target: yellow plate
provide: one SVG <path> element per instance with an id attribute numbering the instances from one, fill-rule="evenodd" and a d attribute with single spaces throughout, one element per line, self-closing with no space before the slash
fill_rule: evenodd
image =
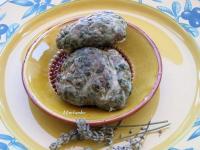
<path id="1" fill-rule="evenodd" d="M 136 113 L 128 118 L 123 120 L 123 124 L 132 124 L 145 123 L 152 119 L 153 121 L 168 120 L 171 124 L 170 129 L 166 130 L 160 137 L 156 134 L 149 135 L 145 141 L 143 149 L 147 150 L 152 149 L 161 150 L 165 149 L 181 140 L 188 132 L 191 128 L 194 121 L 200 113 L 199 88 L 199 63 L 200 61 L 198 48 L 192 38 L 171 19 L 158 11 L 143 5 L 138 4 L 127 0 L 84 0 L 82 1 L 76 1 L 56 7 L 26 23 L 15 35 L 0 55 L 0 62 L 1 66 L 0 73 L 0 116 L 3 121 L 12 134 L 30 149 L 37 150 L 41 150 L 48 149 L 49 144 L 53 142 L 60 133 L 70 129 L 69 125 L 51 117 L 33 105 L 29 100 L 24 89 L 21 78 L 21 72 L 23 61 L 29 47 L 44 31 L 53 26 L 66 20 L 87 14 L 97 10 L 101 10 L 110 9 L 120 14 L 130 22 L 136 25 L 146 32 L 151 37 L 158 47 L 161 54 L 163 65 L 163 77 L 159 89 L 151 101 Z M 79 141 L 69 143 L 66 147 L 67 149 L 77 147 L 89 146 L 95 149 L 103 148 L 104 144 L 98 144 L 90 142 Z M 128 134 L 128 129 L 120 128 L 116 134 L 116 139 L 121 132 L 124 135 Z"/>
<path id="2" fill-rule="evenodd" d="M 90 125 L 98 125 L 108 123 L 115 121 L 120 120 L 125 117 L 129 116 L 134 113 L 147 103 L 152 97 L 155 93 L 159 85 L 161 77 L 162 71 L 161 59 L 157 48 L 150 38 L 141 30 L 133 25 L 129 24 L 127 31 L 127 37 L 126 41 L 121 44 L 118 44 L 117 47 L 122 50 L 124 55 L 128 58 L 129 62 L 134 65 L 134 72 L 133 89 L 132 93 L 128 99 L 126 107 L 120 110 L 111 112 L 106 111 L 93 107 L 84 107 L 80 108 L 65 102 L 61 100 L 57 94 L 54 91 L 49 82 L 49 78 L 48 74 L 49 68 L 49 64 L 58 51 L 55 40 L 58 33 L 60 29 L 64 26 L 62 25 L 53 26 L 42 34 L 37 40 L 33 42 L 27 55 L 23 67 L 23 81 L 26 90 L 28 94 L 31 98 L 34 103 L 46 112 L 51 115 L 64 121 L 69 122 L 75 122 L 79 118 L 85 118 Z M 72 22 L 64 22 L 64 20 L 63 24 L 68 24 Z"/>

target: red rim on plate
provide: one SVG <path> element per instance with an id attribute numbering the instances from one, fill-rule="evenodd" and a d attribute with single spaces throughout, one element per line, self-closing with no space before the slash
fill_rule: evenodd
<path id="1" fill-rule="evenodd" d="M 89 120 L 86 122 L 92 126 L 96 126 L 99 125 L 108 124 L 114 122 L 119 121 L 131 115 L 137 111 L 150 101 L 156 92 L 159 86 L 161 80 L 162 74 L 162 62 L 161 57 L 159 51 L 157 47 L 151 38 L 142 30 L 138 27 L 132 24 L 128 23 L 129 26 L 133 28 L 141 34 L 149 43 L 153 49 L 154 54 L 156 57 L 158 64 L 158 71 L 156 80 L 150 92 L 138 105 L 128 112 L 125 113 L 117 117 L 107 119 L 103 120 L 95 121 L 89 121 Z M 54 112 L 45 107 L 40 101 L 36 99 L 34 95 L 28 88 L 28 84 L 25 77 L 25 73 L 24 69 L 27 56 L 30 50 L 34 45 L 36 42 L 40 40 L 43 36 L 40 36 L 30 47 L 25 57 L 22 67 L 22 81 L 27 94 L 31 99 L 34 104 L 40 108 L 45 112 L 50 115 L 56 118 L 65 122 L 74 124 L 76 121 L 57 114 L 57 113 Z M 70 21 L 59 24 L 59 26 L 64 24 L 72 22 L 78 19 L 79 18 L 77 18 Z M 55 27 L 51 27 L 49 30 Z"/>

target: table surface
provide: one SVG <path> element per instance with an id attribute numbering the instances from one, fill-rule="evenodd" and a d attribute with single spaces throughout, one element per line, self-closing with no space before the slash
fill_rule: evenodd
<path id="1" fill-rule="evenodd" d="M 6 44 L 19 27 L 32 18 L 37 15 L 57 5 L 64 3 L 70 2 L 70 0 L 0 0 L 0 52 Z M 200 0 L 135 0 L 139 3 L 151 6 L 168 15 L 172 18 L 184 29 L 192 36 L 200 47 Z M 200 115 L 195 122 L 193 127 L 187 137 L 183 139 L 176 145 L 172 147 L 169 147 L 169 150 L 200 150 Z M 1 121 L 0 124 L 0 149 L 5 150 L 9 149 L 10 150 L 26 150 L 25 146 L 16 139 L 10 135 L 8 131 Z M 188 12 L 191 13 L 189 17 L 187 16 Z"/>

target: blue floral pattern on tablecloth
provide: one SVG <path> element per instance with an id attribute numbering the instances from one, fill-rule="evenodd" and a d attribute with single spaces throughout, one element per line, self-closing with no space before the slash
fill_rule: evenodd
<path id="1" fill-rule="evenodd" d="M 6 13 L 2 13 L 4 14 L 0 14 L 0 50 L 1 50 L 8 40 L 16 30 L 19 26 L 19 25 L 18 23 L 6 24 L 1 23 L 1 22 L 4 18 L 6 15 Z"/>
<path id="2" fill-rule="evenodd" d="M 0 134 L 0 150 L 27 150 L 27 149 L 23 144 L 19 142 L 14 138 L 8 135 L 2 134 Z"/>
<path id="3" fill-rule="evenodd" d="M 194 37 L 198 37 L 199 36 L 199 32 L 197 28 L 200 27 L 200 8 L 198 7 L 194 7 L 194 9 L 190 0 L 186 0 L 184 6 L 178 1 L 173 1 L 171 5 L 171 7 L 161 6 L 157 6 L 158 9 L 163 12 L 167 14 L 174 19 L 178 23 L 188 32 Z M 182 20 L 187 20 L 186 22 Z"/>
<path id="4" fill-rule="evenodd" d="M 9 0 L 9 2 L 19 6 L 27 7 L 27 9 L 22 17 L 22 19 L 23 19 L 30 16 L 31 15 L 35 14 L 36 15 L 41 13 L 45 11 L 49 8 L 53 7 L 54 5 L 51 0 L 44 0 L 46 1 L 36 0 L 33 1 L 29 0 Z"/>
<path id="5" fill-rule="evenodd" d="M 193 127 L 197 127 L 197 128 L 188 139 L 188 141 L 198 137 L 200 136 L 200 118 L 198 118 L 194 124 Z"/>
<path id="6" fill-rule="evenodd" d="M 168 15 L 173 19 L 184 29 L 194 37 L 200 39 L 200 0 L 177 0 L 171 1 L 170 6 L 166 5 L 165 6 L 166 0 L 137 0 L 139 3 L 149 5 L 155 8 Z M 15 7 L 24 7 L 25 10 L 20 18 L 17 22 L 9 23 L 5 23 L 4 19 L 5 20 L 7 16 L 7 12 L 0 12 L 0 51 L 20 26 L 23 22 L 23 20 L 29 19 L 34 16 L 39 14 L 54 6 L 63 3 L 71 1 L 69 0 L 0 0 L 0 8 L 7 4 L 15 5 Z M 14 138 L 9 135 L 5 134 L 0 134 L 0 150 L 26 150 L 27 148 L 21 143 Z M 185 141 L 185 142 L 189 142 L 195 139 L 200 138 L 200 118 L 198 118 L 193 126 L 193 130 Z M 171 147 L 167 150 L 183 150 L 183 149 L 175 147 Z M 185 147 L 184 150 L 195 150 L 191 144 L 190 147 Z M 195 5 L 191 4 L 195 2 Z"/>

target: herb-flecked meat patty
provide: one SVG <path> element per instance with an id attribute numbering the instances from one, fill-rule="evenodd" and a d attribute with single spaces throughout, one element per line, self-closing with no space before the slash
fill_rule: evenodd
<path id="1" fill-rule="evenodd" d="M 64 49 L 69 51 L 74 50 L 78 48 L 89 47 L 107 47 L 115 44 L 120 41 L 124 40 L 126 36 L 126 32 L 127 24 L 125 20 L 120 16 L 117 14 L 110 11 L 100 11 L 102 12 L 97 12 L 89 16 L 85 17 L 84 17 L 73 23 L 66 26 L 62 29 L 61 30 L 57 37 L 57 47 L 60 49 Z"/>
<path id="2" fill-rule="evenodd" d="M 120 109 L 124 107 L 131 92 L 132 86 L 132 76 L 131 69 L 128 63 L 117 50 L 113 49 L 109 49 L 105 51 L 97 48 L 87 47 L 85 48 L 81 48 L 70 54 L 68 58 L 64 62 L 61 67 L 61 71 L 57 77 L 57 80 L 55 84 L 58 93 L 63 100 L 75 105 L 79 106 L 83 106 L 94 105 L 105 110 L 109 110 L 110 111 Z"/>

